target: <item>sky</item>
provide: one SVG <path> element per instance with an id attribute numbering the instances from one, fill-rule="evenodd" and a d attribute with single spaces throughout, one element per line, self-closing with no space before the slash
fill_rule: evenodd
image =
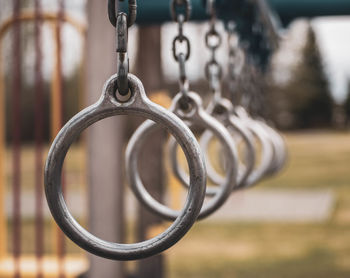
<path id="1" fill-rule="evenodd" d="M 325 69 L 329 78 L 332 92 L 334 97 L 337 102 L 342 102 L 346 97 L 350 80 L 350 17 L 327 17 L 323 18 L 318 18 L 313 20 L 312 24 L 315 29 L 319 45 L 325 64 Z"/>

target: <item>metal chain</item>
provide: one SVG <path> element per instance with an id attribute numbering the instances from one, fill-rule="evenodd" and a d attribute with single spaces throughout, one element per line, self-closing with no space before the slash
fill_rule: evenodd
<path id="1" fill-rule="evenodd" d="M 237 90 L 237 85 L 238 79 L 241 75 L 245 64 L 245 54 L 239 44 L 239 37 L 236 31 L 236 26 L 234 22 L 231 21 L 227 24 L 228 42 L 229 57 L 228 62 L 228 86 L 233 98 L 235 103 L 239 103 L 242 97 Z"/>
<path id="2" fill-rule="evenodd" d="M 211 18 L 210 23 L 210 28 L 206 34 L 205 38 L 205 42 L 207 47 L 211 52 L 211 58 L 206 65 L 205 70 L 206 77 L 209 81 L 210 89 L 216 94 L 221 94 L 220 89 L 221 91 L 221 81 L 223 72 L 222 67 L 218 61 L 216 56 L 217 50 L 222 44 L 222 37 L 218 32 L 216 28 L 217 18 L 215 6 L 215 0 L 207 0 L 207 9 L 209 14 Z"/>
<path id="3" fill-rule="evenodd" d="M 122 96 L 128 95 L 129 91 L 128 77 L 129 69 L 128 46 L 128 34 L 127 17 L 125 13 L 119 13 L 117 17 L 116 27 L 117 39 L 116 43 L 117 47 L 117 72 L 118 76 L 117 79 L 118 93 Z"/>
<path id="4" fill-rule="evenodd" d="M 184 17 L 184 22 L 186 22 L 190 19 L 192 11 L 192 6 L 190 2 L 190 0 L 172 0 L 171 5 L 171 11 L 172 19 L 177 22 L 178 22 L 179 18 L 179 14 L 180 16 L 182 14 Z"/>
<path id="5" fill-rule="evenodd" d="M 245 56 L 243 51 L 239 45 L 239 37 L 235 29 L 235 23 L 233 22 L 229 22 L 227 26 L 228 37 L 229 59 L 228 61 L 229 71 L 228 71 L 230 79 L 232 79 L 234 82 L 241 73 L 242 72 L 245 61 Z"/>
<path id="6" fill-rule="evenodd" d="M 129 15 L 116 9 L 116 0 L 108 0 L 108 13 L 111 24 L 116 27 L 116 41 L 117 63 L 117 84 L 118 88 L 117 93 L 124 97 L 129 94 L 129 84 L 128 79 L 129 69 L 128 46 L 128 28 L 132 26 L 136 22 L 137 8 L 137 4 L 136 0 L 128 0 L 129 8 Z M 119 0 L 121 2 L 125 0 Z"/>
<path id="7" fill-rule="evenodd" d="M 174 38 L 172 50 L 174 59 L 178 63 L 179 67 L 179 83 L 180 91 L 183 95 L 186 101 L 189 91 L 189 82 L 187 76 L 186 67 L 186 63 L 190 57 L 191 51 L 191 45 L 189 40 L 187 36 L 183 32 L 183 27 L 184 23 L 188 21 L 190 17 L 191 13 L 191 4 L 189 0 L 172 0 L 171 5 L 171 13 L 174 21 L 178 23 L 178 35 Z M 183 103 L 183 107 L 185 110 L 188 105 L 187 103 Z"/>
<path id="8" fill-rule="evenodd" d="M 108 0 L 108 13 L 109 19 L 111 23 L 114 27 L 117 27 L 117 18 L 120 12 L 116 9 L 116 1 L 118 0 Z M 137 0 L 128 0 L 128 7 L 129 13 L 127 23 L 128 21 L 127 26 L 130 27 L 135 23 L 137 15 Z M 124 2 L 124 0 L 119 0 L 119 2 Z"/>

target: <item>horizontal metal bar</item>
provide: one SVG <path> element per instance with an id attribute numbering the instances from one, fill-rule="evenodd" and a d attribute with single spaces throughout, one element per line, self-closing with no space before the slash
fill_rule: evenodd
<path id="1" fill-rule="evenodd" d="M 138 1 L 137 20 L 137 24 L 158 24 L 166 22 L 172 21 L 170 10 L 170 0 L 144 0 Z M 208 18 L 205 8 L 203 7 L 202 0 L 192 0 L 192 13 L 191 20 L 204 20 Z"/>
<path id="2" fill-rule="evenodd" d="M 279 16 L 282 22 L 286 24 L 295 18 L 304 17 L 329 16 L 336 15 L 350 15 L 350 0 L 267 0 L 267 2 L 271 7 Z M 140 24 L 159 24 L 171 21 L 169 0 L 143 0 L 138 2 L 138 11 L 137 22 Z M 236 5 L 241 0 L 217 0 L 220 17 L 226 19 L 232 17 L 234 13 Z M 203 5 L 203 0 L 192 0 L 193 11 L 192 20 L 197 21 L 207 20 L 206 10 Z"/>
<path id="3" fill-rule="evenodd" d="M 325 16 L 329 16 L 350 15 L 350 0 L 267 0 L 273 10 L 275 10 L 284 24 L 288 23 L 294 19 L 302 17 L 313 18 L 311 17 Z"/>

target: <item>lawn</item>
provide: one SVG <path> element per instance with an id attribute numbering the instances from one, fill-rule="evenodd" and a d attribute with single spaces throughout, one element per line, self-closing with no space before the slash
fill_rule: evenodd
<path id="1" fill-rule="evenodd" d="M 337 204 L 333 217 L 324 223 L 318 224 L 249 223 L 208 223 L 204 222 L 198 223 L 182 241 L 169 251 L 167 260 L 171 278 L 185 277 L 190 278 L 203 278 L 207 277 L 228 278 L 291 278 L 302 277 L 335 278 L 350 277 L 350 186 L 350 134 L 345 133 L 312 132 L 308 133 L 287 134 L 286 138 L 290 154 L 289 162 L 285 171 L 280 175 L 259 185 L 260 189 L 268 188 L 289 189 L 310 189 L 328 188 L 336 192 Z"/>
<path id="2" fill-rule="evenodd" d="M 289 150 L 289 160 L 288 165 L 283 173 L 276 177 L 265 181 L 257 187 L 261 190 L 265 188 L 318 190 L 327 188 L 334 192 L 336 199 L 336 207 L 331 218 L 323 223 L 242 223 L 238 222 L 226 223 L 216 223 L 204 221 L 197 223 L 184 239 L 166 253 L 166 259 L 169 272 L 169 278 L 272 278 L 297 278 L 301 277 L 334 278 L 350 277 L 350 186 L 350 133 L 340 133 L 321 131 L 317 132 L 292 133 L 285 135 Z M 84 155 L 81 149 L 74 147 L 67 162 L 68 176 L 70 187 L 78 188 L 81 181 L 80 173 L 85 168 L 81 163 L 84 159 Z M 33 156 L 30 146 L 24 149 L 23 175 L 26 180 L 32 180 L 31 174 L 33 167 Z M 26 221 L 26 242 L 30 242 L 33 237 L 34 227 L 32 221 Z M 31 190 L 34 183 L 28 181 L 26 190 Z M 78 249 L 69 244 L 68 249 L 74 252 Z M 49 245 L 50 240 L 46 236 L 45 240 Z M 8 174 L 8 182 L 12 178 Z"/>

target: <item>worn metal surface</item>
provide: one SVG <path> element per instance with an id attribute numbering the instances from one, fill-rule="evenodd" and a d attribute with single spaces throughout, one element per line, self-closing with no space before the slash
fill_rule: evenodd
<path id="1" fill-rule="evenodd" d="M 196 93 L 190 92 L 186 97 L 190 102 L 191 111 L 182 111 L 180 102 L 184 96 L 180 93 L 174 98 L 171 110 L 189 125 L 197 125 L 210 130 L 216 135 L 222 144 L 224 149 L 227 154 L 227 163 L 231 166 L 227 171 L 225 182 L 220 185 L 220 189 L 214 197 L 204 205 L 199 215 L 198 219 L 202 219 L 213 213 L 223 205 L 236 185 L 237 167 L 237 151 L 229 133 L 224 126 L 213 117 L 208 114 L 202 107 L 202 103 L 200 98 Z M 139 175 L 137 167 L 138 154 L 144 142 L 149 134 L 159 129 L 154 123 L 148 121 L 141 125 L 133 136 L 128 145 L 126 162 L 129 176 L 131 176 L 131 188 L 140 202 L 148 209 L 165 219 L 172 220 L 179 216 L 179 212 L 168 207 L 162 204 L 151 196 L 147 191 L 144 186 Z M 178 176 L 182 183 L 188 184 L 188 179 L 185 180 Z M 193 170 L 189 163 L 190 175 Z M 176 148 L 176 143 L 173 139 L 173 143 Z M 172 169 L 176 172 L 178 169 Z M 192 186 L 190 181 L 190 188 Z"/>
<path id="2" fill-rule="evenodd" d="M 284 167 L 287 160 L 287 152 L 285 143 L 283 139 L 280 134 L 266 123 L 263 119 L 258 119 L 257 122 L 265 131 L 267 136 L 269 139 L 273 148 L 273 159 L 269 169 L 267 173 L 267 175 L 273 175 L 278 173 Z"/>
<path id="3" fill-rule="evenodd" d="M 260 152 L 260 160 L 256 166 L 254 171 L 249 177 L 245 186 L 243 187 L 250 187 L 254 185 L 263 178 L 264 178 L 270 168 L 273 161 L 273 157 L 274 155 L 273 151 L 273 147 L 264 129 L 253 119 L 249 116 L 246 110 L 243 107 L 239 106 L 234 110 L 239 118 L 242 119 L 245 125 L 252 133 L 261 147 Z"/>
<path id="4" fill-rule="evenodd" d="M 118 260 L 132 260 L 144 258 L 154 255 L 167 249 L 180 240 L 193 225 L 200 211 L 205 195 L 205 184 L 206 176 L 204 163 L 199 146 L 193 135 L 185 124 L 173 114 L 165 109 L 153 103 L 147 98 L 140 80 L 136 76 L 129 74 L 129 81 L 131 96 L 127 102 L 121 103 L 115 98 L 117 75 L 112 76 L 106 83 L 100 100 L 95 104 L 83 110 L 69 121 L 59 133 L 50 149 L 45 168 L 45 193 L 51 213 L 59 226 L 71 240 L 84 249 L 98 256 Z M 122 244 L 110 242 L 97 238 L 79 225 L 69 212 L 62 193 L 61 182 L 61 173 L 64 159 L 71 145 L 84 129 L 102 119 L 117 115 L 127 115 L 129 114 L 143 116 L 155 121 L 168 129 L 183 147 L 188 159 L 191 171 L 191 185 L 186 203 L 183 209 L 177 216 L 173 224 L 165 231 L 159 235 L 149 240 L 133 244 Z"/>
<path id="5" fill-rule="evenodd" d="M 117 72 L 118 76 L 117 80 L 118 90 L 121 95 L 125 96 L 129 93 L 128 78 L 129 69 L 128 48 L 128 34 L 127 17 L 125 13 L 120 13 L 117 17 L 116 35 L 117 55 Z"/>
<path id="6" fill-rule="evenodd" d="M 117 11 L 117 7 L 119 7 L 120 6 L 115 3 L 119 0 L 108 0 L 108 16 L 111 24 L 115 27 L 116 27 L 117 23 L 117 14 L 121 12 Z M 128 18 L 128 27 L 130 27 L 135 23 L 137 16 L 137 1 L 135 0 L 128 0 L 128 13 L 129 11 Z M 124 0 L 120 0 L 118 1 L 122 1 Z"/>
<path id="7" fill-rule="evenodd" d="M 236 138 L 241 138 L 244 145 L 244 157 L 238 161 L 244 161 L 244 163 L 240 162 L 239 165 L 237 180 L 237 186 L 235 189 L 243 187 L 247 182 L 250 175 L 253 174 L 256 162 L 256 153 L 253 135 L 245 125 L 241 119 L 234 115 L 234 108 L 229 100 L 221 98 L 222 99 L 217 100 L 208 107 L 208 112 L 218 119 L 231 132 L 233 140 L 237 144 Z M 216 184 L 220 184 L 224 181 L 224 177 L 218 173 L 211 164 L 209 156 L 209 144 L 214 135 L 210 131 L 205 131 L 200 139 L 201 148 L 206 157 L 207 176 Z M 218 192 L 216 188 L 208 188 L 206 192 L 209 195 L 214 195 Z M 228 168 L 231 166 L 226 164 Z"/>

